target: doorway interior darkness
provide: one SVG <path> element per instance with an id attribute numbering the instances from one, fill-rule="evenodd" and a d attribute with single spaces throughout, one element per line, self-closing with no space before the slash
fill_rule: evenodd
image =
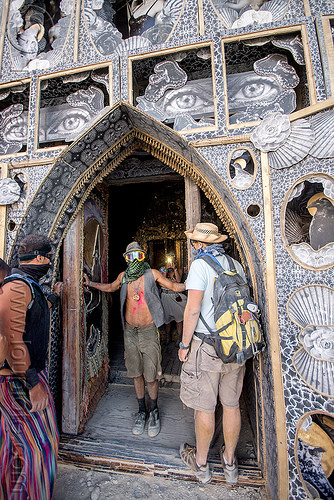
<path id="1" fill-rule="evenodd" d="M 109 282 L 113 281 L 125 267 L 123 254 L 128 243 L 134 240 L 138 241 L 146 251 L 150 265 L 157 269 L 165 263 L 166 256 L 173 251 L 186 271 L 187 253 L 184 232 L 186 228 L 185 189 L 183 176 L 173 173 L 166 175 L 117 180 L 108 178 L 104 181 L 109 190 L 109 257 L 108 268 Z M 177 358 L 177 345 L 175 336 L 170 344 L 162 343 L 162 360 L 163 374 L 159 396 L 159 403 L 162 425 L 161 433 L 153 440 L 149 440 L 146 433 L 142 436 L 132 436 L 131 431 L 133 415 L 138 410 L 132 381 L 126 378 L 119 308 L 119 293 L 114 293 L 110 302 L 109 329 L 110 382 L 106 392 L 86 426 L 84 433 L 91 438 L 102 439 L 109 439 L 128 449 L 133 447 L 147 459 L 148 450 L 153 446 L 166 456 L 175 457 L 175 451 L 184 440 L 194 444 L 194 424 L 192 410 L 183 408 L 179 398 L 179 379 L 180 365 Z M 256 403 L 254 398 L 242 398 L 242 431 L 237 451 L 240 462 L 247 466 L 256 464 L 256 426 L 253 417 Z M 201 192 L 201 221 L 212 221 L 217 223 L 221 231 L 225 231 L 213 208 L 205 196 Z M 213 439 L 210 454 L 211 460 L 216 461 L 222 444 L 221 409 L 217 413 L 217 430 Z M 228 251 L 235 257 L 233 242 L 228 242 Z M 245 376 L 252 379 L 252 366 L 250 365 Z M 161 340 L 165 339 L 161 329 Z"/>

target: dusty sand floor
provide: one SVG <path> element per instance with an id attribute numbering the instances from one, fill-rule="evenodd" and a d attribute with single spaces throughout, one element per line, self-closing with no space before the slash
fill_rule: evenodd
<path id="1" fill-rule="evenodd" d="M 82 469 L 67 465 L 59 465 L 54 500 L 104 500 L 119 499 L 126 500 L 141 499 L 196 500 L 265 500 L 264 489 L 237 487 L 229 488 L 225 486 L 212 484 L 204 485 L 191 481 L 168 479 L 157 477 L 152 477 L 136 474 L 128 474 L 112 472 L 108 473 Z"/>

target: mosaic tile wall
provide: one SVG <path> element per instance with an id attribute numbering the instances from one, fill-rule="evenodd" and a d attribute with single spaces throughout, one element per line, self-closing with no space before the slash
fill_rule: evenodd
<path id="1" fill-rule="evenodd" d="M 60 57 L 50 58 L 48 69 L 18 69 L 7 33 L 0 40 L 1 67 L 0 82 L 0 91 L 10 82 L 18 82 L 25 78 L 30 78 L 30 106 L 28 122 L 27 151 L 23 153 L 12 153 L 0 158 L 0 162 L 15 166 L 10 171 L 11 178 L 21 171 L 28 180 L 27 186 L 18 203 L 8 206 L 7 219 L 13 222 L 11 230 L 7 232 L 6 252 L 9 256 L 28 206 L 43 181 L 51 169 L 50 159 L 56 159 L 61 152 L 61 148 L 35 150 L 35 127 L 38 104 L 38 77 L 52 74 L 59 71 L 69 71 L 99 63 L 110 63 L 112 67 L 112 91 L 111 102 L 128 101 L 129 83 L 128 56 L 147 54 L 147 48 L 128 42 L 123 52 L 119 47 L 115 52 L 105 55 L 98 51 L 87 29 L 83 11 L 79 15 L 80 23 L 76 32 L 75 24 L 75 1 L 68 19 L 68 29 L 61 39 Z M 200 130 L 182 135 L 188 141 L 194 141 L 222 136 L 242 136 L 251 133 L 254 128 L 248 125 L 227 129 L 224 94 L 226 90 L 224 84 L 222 39 L 253 33 L 255 39 L 262 30 L 284 28 L 291 25 L 305 24 L 312 63 L 317 102 L 331 97 L 328 74 L 323 74 L 330 66 L 325 48 L 320 16 L 334 15 L 334 0 L 310 0 L 304 4 L 303 0 L 286 0 L 284 13 L 269 24 L 232 28 L 228 21 L 219 14 L 215 0 L 203 0 L 204 34 L 200 34 L 197 23 L 198 15 L 198 5 L 196 0 L 185 0 L 181 14 L 168 39 L 155 45 L 152 51 L 177 48 L 183 51 L 186 44 L 213 43 L 213 57 L 214 77 L 217 94 L 217 129 L 206 131 Z M 298 420 L 308 411 L 334 412 L 333 401 L 314 391 L 300 379 L 292 363 L 292 357 L 300 346 L 298 336 L 300 329 L 292 322 L 287 313 L 287 301 L 296 290 L 308 284 L 333 285 L 333 267 L 325 271 L 307 270 L 296 263 L 285 249 L 281 233 L 281 207 L 287 191 L 301 176 L 311 172 L 333 173 L 333 161 L 307 157 L 292 167 L 280 170 L 271 169 L 274 225 L 275 229 L 275 249 L 281 350 L 285 400 L 287 415 L 290 482 L 290 497 L 301 499 L 308 498 L 298 474 L 295 459 L 295 434 Z M 229 188 L 231 195 L 244 215 L 248 228 L 254 235 L 262 258 L 265 263 L 265 241 L 260 154 L 249 141 L 232 144 L 200 147 L 199 151 Z M 257 162 L 257 172 L 254 181 L 248 189 L 240 190 L 231 184 L 227 171 L 228 156 L 238 147 L 246 147 L 253 151 Z M 268 444 L 275 432 L 275 415 L 272 400 L 272 378 L 270 358 L 270 345 L 262 359 L 262 369 L 264 408 L 264 435 Z M 276 469 L 269 465 L 277 463 L 276 447 L 267 446 L 268 480 L 273 492 L 277 489 Z M 258 217 L 250 218 L 247 214 L 247 207 L 254 202 L 262 208 Z M 53 342 L 59 353 L 59 330 L 53 328 Z M 265 288 L 259 289 L 259 301 L 265 301 Z M 0 12 L 4 12 L 5 0 L 0 0 Z M 77 49 L 78 57 L 74 61 L 77 35 L 79 42 Z M 309 4 L 311 17 L 306 8 Z M 318 36 L 322 46 L 318 47 Z"/>

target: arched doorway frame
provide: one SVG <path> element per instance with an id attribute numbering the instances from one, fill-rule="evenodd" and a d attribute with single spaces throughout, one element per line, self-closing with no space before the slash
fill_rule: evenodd
<path id="1" fill-rule="evenodd" d="M 55 243 L 54 279 L 63 240 L 79 213 L 86 199 L 97 184 L 102 183 L 104 178 L 121 164 L 136 149 L 143 149 L 162 161 L 185 178 L 189 177 L 206 195 L 229 234 L 235 241 L 243 264 L 247 263 L 256 299 L 258 299 L 265 317 L 269 316 L 267 309 L 267 300 L 266 291 L 258 284 L 266 282 L 263 261 L 258 243 L 246 218 L 229 188 L 204 157 L 178 134 L 166 126 L 127 104 L 119 103 L 112 108 L 95 124 L 56 158 L 53 166 L 37 191 L 29 206 L 18 230 L 16 245 L 26 234 L 34 232 L 48 233 Z M 263 400 L 261 396 L 261 411 L 258 417 L 262 423 L 263 457 L 264 472 L 266 473 L 266 450 Z M 37 212 L 43 198 L 47 198 L 49 192 L 50 198 L 45 215 Z M 57 175 L 60 180 L 64 171 L 64 186 L 60 191 L 61 195 L 57 197 Z M 100 126 L 105 132 L 103 140 L 95 139 Z M 259 383 L 261 393 L 263 384 L 261 366 L 259 368 L 260 376 Z M 274 391 L 270 398 L 274 405 Z M 268 356 L 270 367 L 273 360 Z M 277 419 L 277 408 L 273 410 Z M 107 127 L 113 127 L 112 134 Z M 85 154 L 85 159 L 81 155 L 82 150 Z"/>

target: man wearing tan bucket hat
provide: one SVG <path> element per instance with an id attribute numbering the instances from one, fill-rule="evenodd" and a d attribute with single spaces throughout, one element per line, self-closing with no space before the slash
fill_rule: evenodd
<path id="1" fill-rule="evenodd" d="M 218 261 L 224 269 L 229 270 L 229 265 L 222 244 L 228 237 L 219 233 L 217 226 L 211 223 L 197 223 L 194 229 L 185 232 L 192 246 L 194 261 L 191 265 L 187 279 L 186 286 L 188 293 L 188 298 L 184 316 L 183 336 L 179 351 L 179 358 L 183 363 L 181 375 L 181 389 L 180 396 L 183 403 L 195 411 L 195 423 L 196 447 L 185 443 L 180 446 L 180 455 L 183 462 L 191 468 L 200 482 L 207 483 L 211 480 L 211 474 L 207 460 L 208 452 L 215 428 L 215 411 L 218 395 L 223 407 L 223 420 L 224 446 L 221 451 L 221 458 L 227 484 L 235 484 L 238 479 L 238 468 L 234 453 L 238 441 L 241 423 L 239 400 L 242 388 L 245 366 L 234 363 L 224 364 L 217 355 L 213 346 L 202 342 L 203 335 L 208 335 L 208 330 L 200 318 L 200 313 L 212 331 L 216 329 L 212 299 L 213 285 L 216 275 L 215 271 L 200 256 L 204 254 L 209 255 Z M 246 282 L 244 271 L 239 262 L 233 260 L 236 269 L 242 278 Z"/>
<path id="2" fill-rule="evenodd" d="M 185 290 L 185 284 L 172 281 L 163 276 L 158 270 L 150 268 L 149 264 L 145 261 L 145 252 L 135 240 L 127 246 L 123 255 L 127 264 L 127 270 L 120 273 L 114 282 L 105 284 L 91 282 L 85 274 L 84 279 L 86 285 L 107 292 L 113 292 L 120 289 L 121 316 L 124 333 L 125 362 L 128 377 L 133 378 L 139 409 L 131 432 L 136 435 L 143 434 L 148 416 L 148 437 L 155 437 L 160 431 L 160 419 L 157 405 L 158 389 L 158 379 L 161 375 L 161 353 L 158 329 L 164 322 L 164 314 L 158 290 L 156 283 L 175 292 L 181 292 Z M 150 410 L 147 416 L 145 401 L 145 381 L 147 386 L 150 399 Z"/>

